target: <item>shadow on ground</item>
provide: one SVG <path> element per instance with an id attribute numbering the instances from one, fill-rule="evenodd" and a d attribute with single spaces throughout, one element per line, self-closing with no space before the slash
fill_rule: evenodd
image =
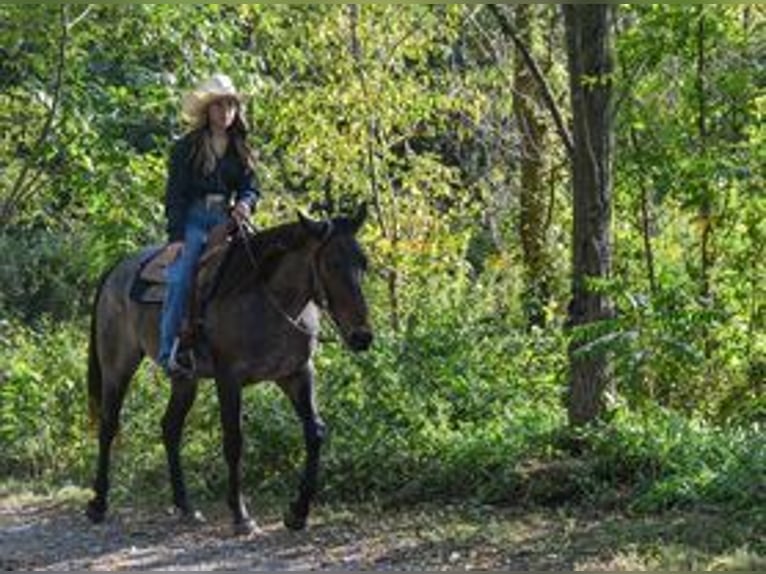
<path id="1" fill-rule="evenodd" d="M 581 508 L 503 508 L 488 506 L 448 505 L 380 510 L 374 507 L 318 508 L 308 531 L 295 533 L 284 529 L 276 513 L 264 514 L 261 534 L 249 537 L 233 537 L 226 512 L 216 506 L 207 510 L 208 522 L 193 527 L 161 509 L 117 508 L 104 525 L 92 526 L 81 512 L 83 494 L 42 497 L 0 497 L 0 570 L 246 570 L 269 571 L 312 570 L 534 570 L 765 569 L 762 513 L 752 512 L 735 516 L 716 510 L 679 511 L 656 516 L 630 516 L 623 513 L 587 511 Z"/>

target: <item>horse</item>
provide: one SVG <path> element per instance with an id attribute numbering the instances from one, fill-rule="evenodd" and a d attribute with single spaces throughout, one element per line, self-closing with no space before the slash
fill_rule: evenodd
<path id="1" fill-rule="evenodd" d="M 236 234 L 227 249 L 226 259 L 219 270 L 216 287 L 205 304 L 203 330 L 206 353 L 198 363 L 193 376 L 173 376 L 170 381 L 170 397 L 161 424 L 175 508 L 192 521 L 197 515 L 189 500 L 182 470 L 180 446 L 184 422 L 195 400 L 199 379 L 214 379 L 219 404 L 224 456 L 228 469 L 228 502 L 236 534 L 248 534 L 258 529 L 251 517 L 242 496 L 242 389 L 247 384 L 273 380 L 289 398 L 303 426 L 305 462 L 297 494 L 284 517 L 285 526 L 298 531 L 306 526 L 309 508 L 317 489 L 320 450 L 326 431 L 315 402 L 315 373 L 311 358 L 318 345 L 320 312 L 325 311 L 346 347 L 355 352 L 365 351 L 372 345 L 373 335 L 361 282 L 368 262 L 356 236 L 367 215 L 363 206 L 353 215 L 316 221 L 299 212 L 298 222 L 288 223 L 254 233 Z M 103 522 L 108 508 L 110 449 L 118 430 L 121 408 L 131 379 L 145 356 L 156 357 L 158 351 L 160 306 L 136 302 L 130 289 L 146 253 L 127 257 L 105 273 L 94 299 L 88 361 L 88 391 L 91 415 L 98 424 L 98 451 L 93 498 L 87 503 L 86 514 L 93 523 Z"/>

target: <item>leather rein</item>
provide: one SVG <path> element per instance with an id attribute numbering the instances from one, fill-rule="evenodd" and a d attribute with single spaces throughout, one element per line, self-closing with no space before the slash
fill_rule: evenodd
<path id="1" fill-rule="evenodd" d="M 334 317 L 329 313 L 326 292 L 325 288 L 320 278 L 315 255 L 311 258 L 312 287 L 306 302 L 301 305 L 299 314 L 294 317 L 285 309 L 265 282 L 262 286 L 267 300 L 274 310 L 296 330 L 310 337 L 314 337 L 318 335 L 307 328 L 300 318 L 309 302 L 313 301 L 321 311 L 326 311 L 331 320 L 331 324 L 342 340 L 342 332 Z M 253 227 L 249 222 L 235 221 L 249 261 L 254 270 L 258 270 L 258 263 L 249 241 L 249 234 L 256 233 Z M 327 229 L 322 236 L 318 253 L 331 236 L 334 228 L 332 222 L 328 221 Z"/>

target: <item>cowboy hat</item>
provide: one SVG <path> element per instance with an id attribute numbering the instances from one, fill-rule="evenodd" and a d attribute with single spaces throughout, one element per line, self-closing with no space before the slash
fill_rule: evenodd
<path id="1" fill-rule="evenodd" d="M 224 74 L 218 73 L 200 83 L 192 90 L 184 96 L 182 104 L 182 115 L 184 119 L 193 125 L 198 126 L 203 124 L 207 121 L 206 112 L 207 108 L 213 101 L 223 98 L 232 98 L 241 103 L 244 100 L 242 94 L 238 93 L 230 77 Z"/>

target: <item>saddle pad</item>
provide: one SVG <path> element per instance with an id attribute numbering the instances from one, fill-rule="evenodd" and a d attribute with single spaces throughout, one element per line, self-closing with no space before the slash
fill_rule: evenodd
<path id="1" fill-rule="evenodd" d="M 130 289 L 130 298 L 134 301 L 141 303 L 163 303 L 166 285 L 164 274 L 165 269 L 170 262 L 161 260 L 169 258 L 165 246 L 150 248 L 143 252 L 139 266 L 134 276 Z M 156 263 L 159 258 L 160 263 Z"/>
<path id="2" fill-rule="evenodd" d="M 164 301 L 166 289 L 166 284 L 148 283 L 137 279 L 131 292 L 132 299 L 137 302 L 144 304 L 162 304 Z"/>
<path id="3" fill-rule="evenodd" d="M 168 244 L 161 247 L 149 250 L 144 257 L 135 276 L 130 294 L 132 300 L 141 303 L 161 304 L 164 299 L 166 287 L 166 270 L 176 259 L 173 255 L 173 250 L 168 249 Z M 197 291 L 203 293 L 207 291 L 206 285 L 214 280 L 216 273 L 222 262 L 230 244 L 230 240 L 224 226 L 214 228 L 208 238 L 208 244 L 198 264 L 196 287 Z"/>
<path id="4" fill-rule="evenodd" d="M 180 251 L 173 252 L 167 245 L 158 250 L 145 261 L 140 270 L 138 275 L 141 280 L 152 283 L 166 283 L 166 278 L 165 273 L 166 269 L 175 259 L 180 253 Z"/>

